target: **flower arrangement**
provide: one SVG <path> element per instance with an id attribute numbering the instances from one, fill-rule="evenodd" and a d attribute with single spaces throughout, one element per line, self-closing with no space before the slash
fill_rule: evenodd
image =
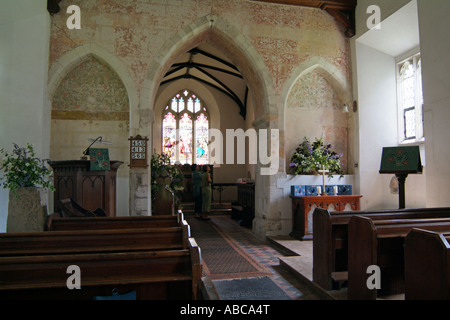
<path id="1" fill-rule="evenodd" d="M 302 143 L 299 145 L 291 159 L 290 167 L 295 175 L 310 173 L 316 173 L 324 169 L 329 171 L 328 176 L 333 178 L 333 174 L 340 174 L 340 177 L 343 177 L 342 165 L 343 165 L 339 158 L 343 156 L 331 150 L 332 146 L 331 144 L 325 145 L 323 141 L 323 137 L 314 139 L 316 140 L 312 143 L 305 137 Z"/>
<path id="2" fill-rule="evenodd" d="M 44 165 L 49 160 L 42 160 L 36 157 L 34 149 L 32 144 L 27 143 L 25 147 L 20 147 L 14 143 L 14 148 L 11 155 L 2 148 L 0 152 L 3 155 L 0 166 L 0 170 L 4 172 L 4 176 L 0 177 L 1 185 L 5 188 L 9 188 L 17 196 L 16 190 L 23 187 L 32 187 L 41 186 L 44 188 L 54 191 L 55 189 L 50 179 L 53 172 Z"/>
<path id="3" fill-rule="evenodd" d="M 175 204 L 178 205 L 181 203 L 182 193 L 184 189 L 183 184 L 183 174 L 178 166 L 170 164 L 170 158 L 166 155 L 164 153 L 160 155 L 154 151 L 151 160 L 151 192 L 152 200 L 155 200 L 156 194 L 164 187 L 170 192 L 174 195 Z M 164 186 L 157 182 L 157 177 L 170 178 L 170 184 Z"/>

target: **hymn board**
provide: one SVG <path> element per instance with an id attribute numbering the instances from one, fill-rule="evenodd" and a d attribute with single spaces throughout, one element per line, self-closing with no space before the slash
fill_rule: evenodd
<path id="1" fill-rule="evenodd" d="M 147 156 L 148 154 L 148 138 L 144 138 L 139 135 L 137 135 L 137 136 L 129 138 L 130 142 L 130 162 L 129 167 L 142 167 L 147 168 L 148 166 Z"/>

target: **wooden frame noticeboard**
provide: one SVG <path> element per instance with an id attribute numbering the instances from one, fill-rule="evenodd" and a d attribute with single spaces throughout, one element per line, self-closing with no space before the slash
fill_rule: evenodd
<path id="1" fill-rule="evenodd" d="M 130 142 L 130 162 L 129 167 L 141 167 L 148 168 L 148 138 L 146 137 L 144 138 L 139 135 L 129 138 Z"/>

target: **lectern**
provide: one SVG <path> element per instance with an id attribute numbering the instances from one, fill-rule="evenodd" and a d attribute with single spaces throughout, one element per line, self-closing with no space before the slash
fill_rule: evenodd
<path id="1" fill-rule="evenodd" d="M 381 164 L 380 170 L 380 174 L 395 174 L 397 178 L 399 186 L 399 209 L 405 209 L 405 182 L 408 174 L 422 174 L 423 169 L 420 156 L 420 150 L 418 146 L 407 146 L 405 147 L 389 147 L 383 148 Z"/>
<path id="2" fill-rule="evenodd" d="M 91 161 L 85 160 L 70 160 L 68 161 L 53 161 L 48 164 L 53 168 L 54 174 L 54 184 L 55 188 L 54 199 L 55 208 L 58 200 L 69 198 L 74 200 L 84 208 L 90 211 L 100 208 L 104 210 L 108 216 L 116 216 L 116 178 L 117 170 L 123 162 L 117 161 L 110 161 L 109 170 L 105 170 L 95 171 L 91 170 Z"/>

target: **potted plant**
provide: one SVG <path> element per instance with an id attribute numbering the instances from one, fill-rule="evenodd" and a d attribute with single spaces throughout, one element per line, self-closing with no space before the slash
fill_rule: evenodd
<path id="1" fill-rule="evenodd" d="M 10 189 L 8 210 L 7 229 L 8 232 L 34 231 L 43 231 L 47 210 L 46 202 L 47 202 L 46 189 L 55 190 L 51 181 L 52 171 L 45 166 L 48 161 L 37 158 L 32 144 L 27 143 L 25 147 L 20 147 L 14 143 L 14 148 L 11 154 L 1 148 L 0 152 L 2 156 L 0 168 L 3 174 L 0 178 L 0 184 L 5 188 Z"/>
<path id="2" fill-rule="evenodd" d="M 164 154 L 159 154 L 154 151 L 151 160 L 151 186 L 152 208 L 156 214 L 168 214 L 168 211 L 176 210 L 180 208 L 181 201 L 184 188 L 183 183 L 183 174 L 179 166 L 170 164 L 170 160 L 168 156 Z"/>
<path id="3" fill-rule="evenodd" d="M 303 142 L 299 145 L 291 159 L 290 163 L 290 167 L 294 175 L 307 174 L 316 174 L 323 170 L 328 170 L 327 175 L 331 178 L 334 174 L 338 174 L 343 178 L 342 163 L 340 160 L 341 155 L 331 150 L 332 146 L 331 144 L 324 145 L 323 137 L 319 138 L 315 138 L 315 140 L 312 144 L 305 136 Z"/>

